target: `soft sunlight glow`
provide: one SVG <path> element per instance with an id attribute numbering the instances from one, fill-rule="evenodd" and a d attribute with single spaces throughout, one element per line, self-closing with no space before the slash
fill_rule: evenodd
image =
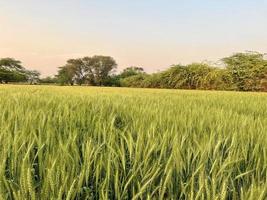
<path id="1" fill-rule="evenodd" d="M 228 56 L 235 52 L 250 50 L 267 52 L 267 28 L 266 24 L 267 14 L 266 0 L 244 1 L 239 0 L 235 1 L 221 1 L 174 0 L 166 1 L 162 0 L 148 1 L 139 0 L 133 1 L 114 0 L 92 1 L 81 0 L 57 1 L 38 1 L 30 0 L 26 1 L 14 0 L 14 1 L 0 1 L 0 57 L 13 57 L 21 60 L 27 68 L 39 70 L 44 76 L 55 74 L 58 67 L 64 64 L 67 59 L 85 56 L 100 55 L 108 55 L 114 57 L 118 63 L 118 70 L 133 65 L 143 67 L 146 71 L 151 72 L 164 69 L 173 64 L 207 60 L 216 61 L 224 56 Z"/>

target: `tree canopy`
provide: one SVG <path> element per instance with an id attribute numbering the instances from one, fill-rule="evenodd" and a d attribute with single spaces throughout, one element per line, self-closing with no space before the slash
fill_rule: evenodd
<path id="1" fill-rule="evenodd" d="M 245 91 L 257 91 L 262 90 L 264 86 L 263 83 L 266 81 L 267 77 L 267 60 L 264 59 L 264 54 L 259 53 L 255 52 L 248 52 L 246 53 L 238 53 L 228 57 L 222 59 L 225 64 L 227 69 L 231 75 L 233 79 L 233 83 L 234 83 L 238 90 Z"/>
<path id="2" fill-rule="evenodd" d="M 67 64 L 62 67 L 59 68 L 58 74 L 57 76 L 61 84 L 68 84 L 72 85 L 75 83 L 79 85 L 84 84 L 94 85 L 99 86 L 105 85 L 105 84 L 109 79 L 112 72 L 117 66 L 116 62 L 112 57 L 106 56 L 95 56 L 91 57 L 87 57 L 75 59 L 71 59 L 67 61 Z"/>
<path id="3" fill-rule="evenodd" d="M 40 73 L 34 70 L 33 71 L 29 70 L 27 70 L 24 68 L 19 60 L 16 60 L 12 58 L 4 58 L 0 59 L 0 83 L 17 82 L 27 82 L 27 81 L 31 84 L 36 83 L 39 79 Z"/>

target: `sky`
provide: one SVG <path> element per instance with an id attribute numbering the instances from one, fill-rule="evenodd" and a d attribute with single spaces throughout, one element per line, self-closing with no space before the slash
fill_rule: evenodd
<path id="1" fill-rule="evenodd" d="M 117 72 L 129 66 L 136 66 L 143 67 L 146 71 L 151 73 L 168 68 L 171 64 L 187 64 L 193 62 L 211 61 L 215 62 L 224 57 L 229 56 L 236 52 L 242 52 L 248 50 L 267 53 L 267 0 L 130 0 L 18 0 L 0 0 L 0 58 L 7 57 L 12 57 L 22 61 L 23 65 L 28 69 L 39 70 L 43 76 L 56 74 L 57 68 L 64 65 L 68 59 L 86 56 L 101 55 L 112 56 L 118 63 Z"/>

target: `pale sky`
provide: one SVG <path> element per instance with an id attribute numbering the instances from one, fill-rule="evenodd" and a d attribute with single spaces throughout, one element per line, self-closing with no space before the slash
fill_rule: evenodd
<path id="1" fill-rule="evenodd" d="M 118 62 L 118 71 L 129 66 L 141 66 L 148 72 L 153 72 L 164 69 L 173 64 L 186 64 L 192 62 L 198 62 L 206 60 L 216 61 L 235 52 L 240 52 L 248 50 L 259 51 L 263 53 L 267 53 L 267 0 L 0 0 L 0 57 L 11 57 L 21 60 L 26 68 L 39 70 L 44 76 L 56 74 L 57 67 L 64 65 L 67 59 L 85 56 L 102 55 L 112 56 Z"/>

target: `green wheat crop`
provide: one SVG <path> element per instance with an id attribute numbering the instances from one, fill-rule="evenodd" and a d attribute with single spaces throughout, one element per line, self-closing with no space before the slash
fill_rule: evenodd
<path id="1" fill-rule="evenodd" d="M 0 199 L 30 199 L 34 200 L 67 199 L 176 199 L 202 200 L 228 199 L 259 200 L 267 199 L 267 94 L 259 93 L 251 93 L 139 89 L 78 87 L 34 86 L 0 86 Z"/>

